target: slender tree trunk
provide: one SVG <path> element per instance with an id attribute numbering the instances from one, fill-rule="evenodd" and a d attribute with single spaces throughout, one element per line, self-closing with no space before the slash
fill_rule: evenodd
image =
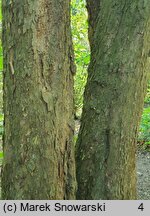
<path id="1" fill-rule="evenodd" d="M 5 128 L 3 144 L 4 150 L 4 158 L 2 178 L 2 195 L 3 199 L 74 199 L 75 189 L 75 175 L 74 148 L 72 140 L 74 127 L 73 122 L 73 76 L 74 72 L 72 46 L 70 24 L 70 0 L 15 0 L 9 1 L 3 0 L 3 39 L 4 61 L 4 111 L 5 121 L 4 119 Z"/>
<path id="2" fill-rule="evenodd" d="M 136 172 L 135 161 L 136 143 L 139 121 L 141 116 L 148 75 L 147 67 L 150 66 L 150 1 L 138 0 L 133 1 L 115 0 L 94 0 L 96 1 L 87 0 L 87 4 L 89 16 L 89 36 L 91 48 L 91 61 L 88 71 L 88 79 L 85 91 L 84 100 L 84 105 L 82 117 L 82 121 L 79 136 L 77 143 L 77 153 L 76 157 L 77 167 L 77 178 L 78 184 L 77 199 L 136 199 Z"/>

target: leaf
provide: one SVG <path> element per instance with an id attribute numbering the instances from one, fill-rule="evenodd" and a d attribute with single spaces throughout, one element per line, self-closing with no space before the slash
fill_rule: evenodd
<path id="1" fill-rule="evenodd" d="M 0 151 L 0 158 L 3 158 L 3 153 L 4 152 Z"/>

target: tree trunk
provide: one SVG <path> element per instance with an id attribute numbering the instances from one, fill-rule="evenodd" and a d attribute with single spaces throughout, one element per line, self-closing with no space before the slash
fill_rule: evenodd
<path id="1" fill-rule="evenodd" d="M 7 1 L 3 0 L 3 39 L 4 61 L 4 103 L 5 129 L 3 142 L 4 152 L 4 158 L 2 180 L 2 199 L 74 199 L 75 189 L 75 177 L 74 146 L 72 141 L 74 128 L 73 121 L 73 77 L 74 71 L 72 47 L 70 23 L 70 0 L 35 0 Z"/>
<path id="2" fill-rule="evenodd" d="M 148 71 L 150 51 L 149 52 L 150 42 L 150 1 L 137 0 L 133 1 L 113 0 L 95 0 L 93 5 L 92 0 L 87 0 L 87 4 L 89 15 L 89 36 L 91 48 L 91 62 L 88 69 L 88 79 L 85 91 L 84 100 L 84 105 L 82 117 L 82 121 L 79 136 L 77 143 L 77 153 L 76 157 L 77 167 L 77 180 L 78 184 L 77 199 L 136 199 L 136 168 L 135 163 L 136 141 L 139 123 L 142 112 L 143 104 L 148 76 Z"/>

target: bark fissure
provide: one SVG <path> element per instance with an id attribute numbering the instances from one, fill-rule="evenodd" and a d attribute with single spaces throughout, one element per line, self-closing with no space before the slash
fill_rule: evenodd
<path id="1" fill-rule="evenodd" d="M 150 28 L 148 23 L 150 22 L 150 2 L 146 1 L 143 8 L 143 0 L 134 1 L 123 1 L 117 0 L 113 1 L 109 0 L 96 0 L 100 5 L 97 16 L 97 20 L 91 16 L 89 20 L 89 29 L 95 21 L 94 30 L 94 34 L 90 34 L 91 56 L 91 61 L 88 70 L 88 78 L 85 90 L 83 111 L 80 130 L 78 139 L 76 152 L 77 174 L 78 189 L 77 194 L 77 199 L 136 199 L 136 171 L 135 162 L 136 140 L 140 118 L 142 112 L 148 77 L 148 69 L 150 62 L 148 57 L 150 42 L 148 35 L 150 35 Z M 94 6 L 90 0 L 87 0 L 89 14 Z"/>
<path id="2" fill-rule="evenodd" d="M 4 153 L 4 157 L 2 181 L 2 193 L 3 199 L 40 199 L 44 200 L 53 199 L 74 199 L 76 187 L 75 172 L 73 134 L 72 129 L 68 127 L 68 124 L 73 126 L 73 76 L 72 72 L 73 64 L 73 54 L 71 37 L 70 18 L 70 0 L 61 1 L 49 0 L 33 0 L 11 1 L 11 4 L 3 0 L 3 37 L 4 71 L 4 118 L 5 130 L 3 143 Z M 65 147 L 67 139 L 67 148 Z M 68 191 L 66 187 L 70 188 Z"/>

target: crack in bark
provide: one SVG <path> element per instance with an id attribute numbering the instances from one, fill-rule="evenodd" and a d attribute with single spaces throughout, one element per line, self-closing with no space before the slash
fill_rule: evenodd
<path id="1" fill-rule="evenodd" d="M 105 154 L 104 152 L 105 158 L 103 164 L 105 171 L 104 181 L 104 185 L 105 189 L 103 190 L 105 190 L 105 194 L 107 198 L 108 199 L 109 199 L 108 194 L 109 194 L 108 189 L 108 185 L 107 172 L 108 160 L 110 152 L 110 130 L 108 129 L 106 129 L 105 134 Z"/>

